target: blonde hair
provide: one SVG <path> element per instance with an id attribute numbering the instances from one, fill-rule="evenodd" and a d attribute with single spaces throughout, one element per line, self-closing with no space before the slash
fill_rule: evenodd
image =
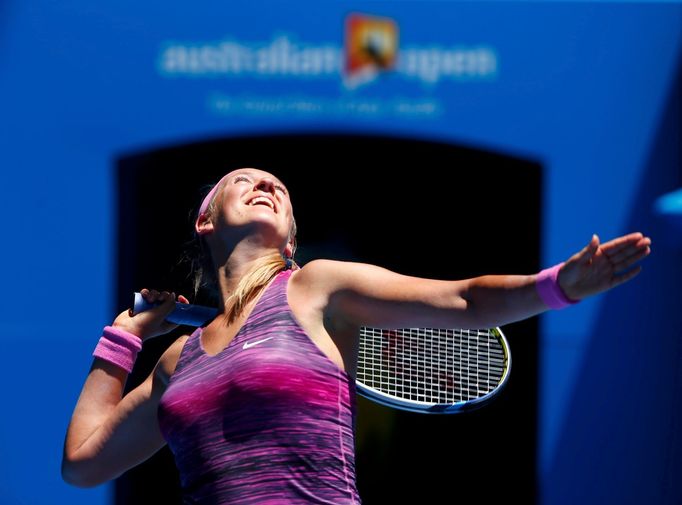
<path id="1" fill-rule="evenodd" d="M 279 272 L 290 268 L 294 270 L 300 268 L 293 259 L 296 249 L 296 240 L 297 226 L 292 214 L 292 224 L 288 242 L 293 242 L 291 258 L 285 258 L 279 251 L 259 258 L 250 269 L 240 280 L 235 290 L 225 302 L 225 309 L 228 324 L 233 322 L 236 318 L 240 316 L 244 309 Z M 201 288 L 208 288 L 212 291 L 212 295 L 217 298 L 217 279 L 209 248 L 202 236 L 197 235 L 200 251 L 198 265 L 194 277 L 194 291 L 196 296 Z M 216 207 L 215 203 L 216 197 L 222 189 L 218 187 L 206 211 L 209 216 L 213 216 Z"/>
<path id="2" fill-rule="evenodd" d="M 287 265 L 286 261 L 279 252 L 259 258 L 249 272 L 242 277 L 234 292 L 225 303 L 225 307 L 228 323 L 230 323 L 242 313 L 244 309 L 273 278 L 280 272 L 286 269 Z"/>

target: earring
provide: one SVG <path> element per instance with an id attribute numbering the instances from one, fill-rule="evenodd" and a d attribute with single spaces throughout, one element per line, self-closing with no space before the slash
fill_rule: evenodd
<path id="1" fill-rule="evenodd" d="M 293 259 L 288 257 L 285 258 L 286 267 L 285 265 L 285 270 L 288 270 L 293 268 Z"/>

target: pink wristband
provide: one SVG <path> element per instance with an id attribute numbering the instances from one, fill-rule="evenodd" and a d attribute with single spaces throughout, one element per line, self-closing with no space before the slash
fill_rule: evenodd
<path id="1" fill-rule="evenodd" d="M 561 263 L 549 268 L 541 271 L 536 278 L 536 288 L 539 295 L 543 302 L 551 309 L 560 309 L 579 302 L 568 298 L 559 285 L 558 280 L 559 269 L 565 264 Z"/>
<path id="2" fill-rule="evenodd" d="M 94 356 L 116 365 L 130 373 L 133 367 L 138 352 L 142 347 L 142 340 L 135 335 L 122 329 L 110 326 L 105 326 L 102 337 L 100 339 L 98 344 L 93 353 Z"/>

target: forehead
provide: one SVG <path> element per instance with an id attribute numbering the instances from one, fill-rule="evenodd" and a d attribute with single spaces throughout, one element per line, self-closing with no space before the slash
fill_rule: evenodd
<path id="1" fill-rule="evenodd" d="M 251 168 L 244 168 L 235 170 L 229 173 L 225 177 L 226 179 L 234 177 L 238 175 L 247 175 L 251 177 L 269 177 L 271 178 L 280 184 L 285 185 L 282 181 L 272 174 L 268 172 L 257 169 Z"/>

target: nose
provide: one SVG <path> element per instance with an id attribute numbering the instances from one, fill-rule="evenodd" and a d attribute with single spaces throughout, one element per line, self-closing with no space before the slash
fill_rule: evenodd
<path id="1" fill-rule="evenodd" d="M 274 180 L 268 177 L 264 177 L 259 180 L 256 185 L 256 189 L 263 191 L 268 193 L 275 194 L 276 190 L 276 186 Z"/>

